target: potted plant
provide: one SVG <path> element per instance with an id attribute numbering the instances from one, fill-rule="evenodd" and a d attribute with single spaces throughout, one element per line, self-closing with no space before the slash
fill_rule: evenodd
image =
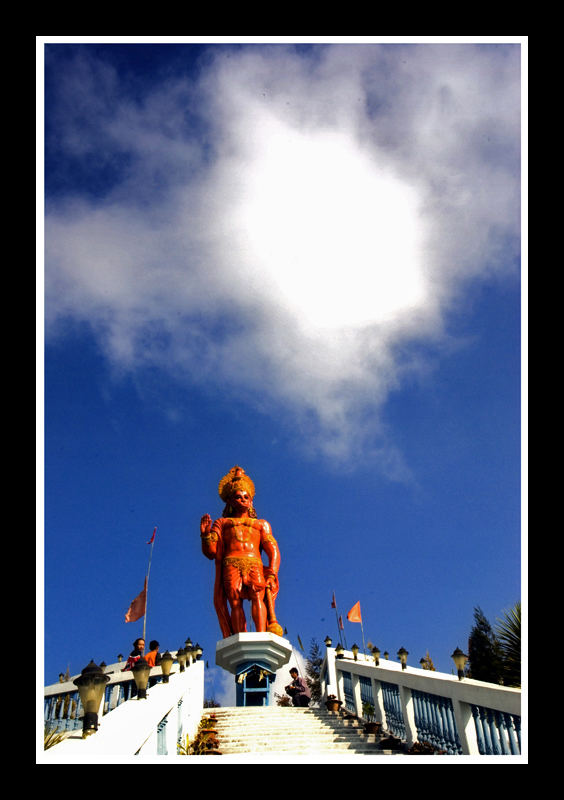
<path id="1" fill-rule="evenodd" d="M 202 719 L 193 742 L 188 741 L 190 737 L 186 736 L 186 745 L 178 744 L 178 755 L 221 755 L 215 727 L 212 728 L 204 727 L 207 723 L 207 719 Z"/>
<path id="2" fill-rule="evenodd" d="M 326 700 L 326 707 L 328 711 L 338 712 L 342 704 L 342 701 L 338 700 L 335 694 L 329 694 Z"/>
<path id="3" fill-rule="evenodd" d="M 374 714 L 375 708 L 371 703 L 365 702 L 363 704 L 363 714 L 366 720 L 364 726 L 364 732 L 371 734 L 379 734 L 381 730 L 381 722 L 374 721 Z"/>
<path id="4" fill-rule="evenodd" d="M 425 741 L 421 742 L 417 741 L 405 752 L 409 755 L 445 755 L 447 751 L 435 749 L 431 743 Z"/>

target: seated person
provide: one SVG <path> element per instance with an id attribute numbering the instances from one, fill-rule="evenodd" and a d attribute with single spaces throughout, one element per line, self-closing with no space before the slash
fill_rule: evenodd
<path id="1" fill-rule="evenodd" d="M 308 707 L 311 696 L 310 691 L 305 680 L 299 676 L 297 668 L 290 669 L 290 673 L 292 680 L 291 684 L 285 687 L 285 690 L 292 698 L 293 705 L 299 707 Z"/>

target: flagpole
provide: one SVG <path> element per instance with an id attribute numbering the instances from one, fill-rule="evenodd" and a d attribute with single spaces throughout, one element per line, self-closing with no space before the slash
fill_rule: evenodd
<path id="1" fill-rule="evenodd" d="M 145 602 L 145 612 L 143 620 L 143 633 L 142 637 L 145 641 L 146 627 L 146 623 L 148 603 L 148 584 L 151 564 L 153 551 L 156 528 L 155 526 L 151 540 L 151 547 L 148 565 L 147 576 L 147 588 Z"/>
<path id="2" fill-rule="evenodd" d="M 346 641 L 346 637 L 343 629 L 343 633 L 344 645 L 345 649 L 348 650 L 348 646 Z"/>
<path id="3" fill-rule="evenodd" d="M 342 645 L 343 643 L 341 634 L 341 630 L 339 622 L 338 611 L 336 602 L 335 598 L 335 594 L 333 591 L 333 597 L 335 605 L 334 604 L 335 609 L 337 624 L 338 633 L 339 637 L 339 641 Z"/>
<path id="4" fill-rule="evenodd" d="M 332 605 L 335 609 L 339 639 L 342 646 L 343 642 L 344 634 L 344 629 L 342 629 L 339 619 L 338 610 L 335 597 L 335 592 L 333 592 L 333 596 Z M 344 643 L 345 648 L 347 647 L 346 642 L 346 637 Z M 343 638 L 341 635 L 341 630 L 343 630 Z"/>
<path id="5" fill-rule="evenodd" d="M 301 641 L 299 634 L 297 634 L 297 637 L 300 648 L 303 654 L 305 655 L 305 650 Z M 303 677 L 300 665 L 299 659 L 296 657 L 296 662 L 299 674 Z"/>

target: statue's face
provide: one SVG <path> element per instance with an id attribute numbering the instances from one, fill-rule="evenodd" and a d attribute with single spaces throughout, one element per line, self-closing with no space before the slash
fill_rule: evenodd
<path id="1" fill-rule="evenodd" d="M 230 503 L 233 508 L 240 510 L 247 510 L 251 507 L 252 503 L 252 499 L 246 491 L 242 490 L 238 490 L 230 497 Z"/>

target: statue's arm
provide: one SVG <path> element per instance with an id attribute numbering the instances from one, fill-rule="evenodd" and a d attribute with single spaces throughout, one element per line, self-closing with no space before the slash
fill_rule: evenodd
<path id="1" fill-rule="evenodd" d="M 266 554 L 269 560 L 268 567 L 265 568 L 265 574 L 267 579 L 267 583 L 277 586 L 277 580 L 280 564 L 280 553 L 278 544 L 272 533 L 269 523 L 263 519 L 261 533 L 261 548 Z"/>
<path id="2" fill-rule="evenodd" d="M 221 531 L 220 521 L 216 520 L 212 526 L 212 520 L 209 514 L 205 514 L 201 519 L 200 527 L 201 543 L 202 551 L 205 556 L 212 560 L 217 557 Z"/>

